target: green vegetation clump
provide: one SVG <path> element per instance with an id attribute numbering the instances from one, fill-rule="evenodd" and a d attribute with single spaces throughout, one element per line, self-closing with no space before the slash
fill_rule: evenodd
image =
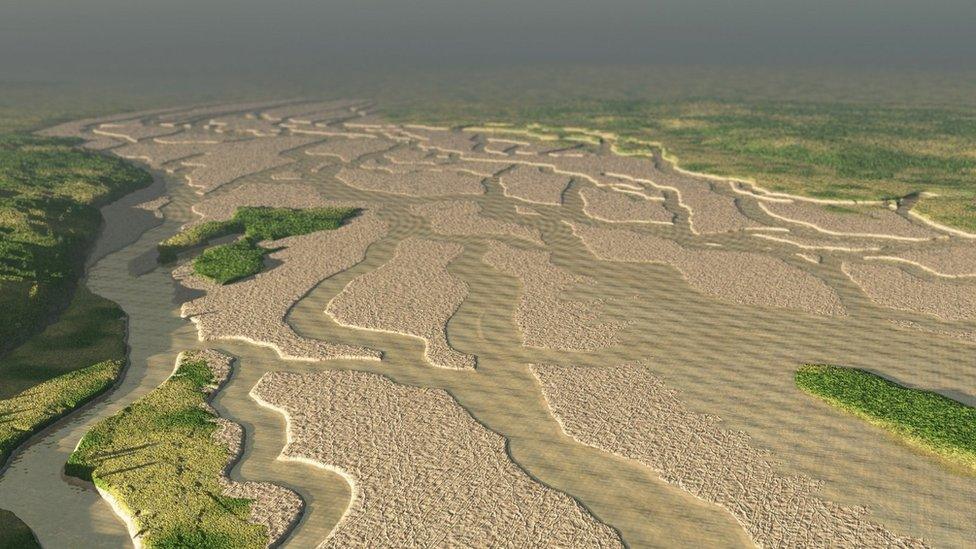
<path id="1" fill-rule="evenodd" d="M 139 526 L 145 547 L 264 548 L 269 541 L 265 526 L 248 523 L 251 500 L 225 497 L 219 479 L 230 456 L 228 449 L 211 437 L 218 426 L 212 420 L 216 417 L 203 406 L 214 381 L 213 373 L 205 360 L 186 358 L 167 381 L 141 399 L 98 424 L 85 435 L 65 466 L 66 474 L 90 481 L 113 496 Z"/>
<path id="2" fill-rule="evenodd" d="M 159 255 L 157 260 L 161 263 L 170 263 L 176 261 L 178 254 L 182 252 L 205 244 L 214 239 L 240 232 L 242 227 L 235 221 L 216 221 L 206 222 L 183 231 L 167 239 L 159 244 L 157 248 Z"/>
<path id="3" fill-rule="evenodd" d="M 126 355 L 125 332 L 125 314 L 115 303 L 90 292 L 85 286 L 81 285 L 77 289 L 68 307 L 55 322 L 0 359 L 0 399 L 8 398 L 38 383 L 52 379 L 65 373 L 108 360 L 124 360 Z"/>
<path id="4" fill-rule="evenodd" d="M 11 512 L 6 510 L 0 509 L 0 549 L 40 549 L 40 545 L 33 533 L 27 525 Z"/>
<path id="5" fill-rule="evenodd" d="M 321 208 L 299 209 L 260 207 L 242 207 L 235 212 L 234 219 L 243 227 L 245 236 L 259 241 L 264 240 L 274 240 L 290 236 L 306 234 L 323 230 L 332 230 L 337 228 L 345 221 L 358 213 L 358 209 L 352 208 Z"/>
<path id="6" fill-rule="evenodd" d="M 108 360 L 57 377 L 34 386 L 10 398 L 0 401 L 0 464 L 4 463 L 16 447 L 32 435 L 76 408 L 88 402 L 110 388 L 114 383 L 125 364 L 124 360 Z"/>
<path id="7" fill-rule="evenodd" d="M 923 192 L 931 193 L 916 204 L 916 211 L 946 225 L 976 232 L 976 158 L 976 110 L 805 102 L 779 102 L 767 100 L 717 100 L 697 99 L 664 101 L 636 100 L 582 100 L 560 103 L 428 102 L 390 112 L 395 119 L 442 125 L 481 125 L 487 122 L 508 123 L 518 130 L 532 124 L 558 135 L 562 128 L 583 128 L 615 135 L 618 150 L 639 153 L 663 146 L 686 169 L 726 176 L 751 178 L 771 190 L 828 199 L 863 200 L 896 199 Z"/>
<path id="8" fill-rule="evenodd" d="M 226 284 L 259 273 L 263 266 L 263 258 L 267 250 L 256 245 L 252 240 L 246 238 L 233 243 L 212 247 L 204 251 L 193 263 L 194 272 L 211 279 L 221 284 Z"/>
<path id="9" fill-rule="evenodd" d="M 827 365 L 805 365 L 796 372 L 795 381 L 799 388 L 892 433 L 911 445 L 926 450 L 953 462 L 960 463 L 976 471 L 976 409 L 934 392 L 904 387 L 881 377 L 861 370 Z"/>
<path id="10" fill-rule="evenodd" d="M 332 230 L 341 226 L 343 222 L 356 215 L 360 210 L 353 208 L 323 208 L 301 209 L 261 207 L 240 207 L 230 220 L 208 222 L 195 226 L 169 238 L 158 245 L 159 261 L 165 263 L 174 261 L 179 253 L 205 244 L 216 238 L 236 234 L 243 234 L 243 238 L 233 243 L 207 249 L 194 261 L 194 272 L 221 283 L 226 284 L 261 272 L 263 256 L 267 250 L 257 245 L 259 241 L 273 240 L 325 230 Z"/>
<path id="11" fill-rule="evenodd" d="M 42 326 L 65 305 L 82 273 L 84 260 L 97 235 L 102 220 L 97 207 L 152 183 L 149 172 L 130 166 L 121 160 L 76 148 L 70 141 L 19 135 L 0 135 L 0 308 L 4 313 L 0 328 L 0 354 L 11 350 Z"/>

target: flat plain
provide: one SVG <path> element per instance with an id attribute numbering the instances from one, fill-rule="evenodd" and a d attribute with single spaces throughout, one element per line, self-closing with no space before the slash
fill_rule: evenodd
<path id="1" fill-rule="evenodd" d="M 520 133 L 513 128 L 421 126 L 384 119 L 365 101 L 224 105 L 65 124 L 45 131 L 48 135 L 80 138 L 105 153 L 150 165 L 166 182 L 156 201 L 163 223 L 132 242 L 121 242 L 89 272 L 88 288 L 120 304 L 129 316 L 130 366 L 118 388 L 91 409 L 48 431 L 19 455 L 0 479 L 0 505 L 30 524 L 42 544 L 95 543 L 128 538 L 123 522 L 93 494 L 66 487 L 53 471 L 95 421 L 118 411 L 164 382 L 178 351 L 213 347 L 237 358 L 238 367 L 212 404 L 220 416 L 243 426 L 244 447 L 230 479 L 281 484 L 303 498 L 304 514 L 284 543 L 295 547 L 334 546 L 369 534 L 378 545 L 510 543 L 567 546 L 818 546 L 822 545 L 965 546 L 976 542 L 971 516 L 976 480 L 797 390 L 792 375 L 804 363 L 830 363 L 857 367 L 975 404 L 974 319 L 957 305 L 975 292 L 972 236 L 911 214 L 913 203 L 793 194 L 784 182 L 772 192 L 734 180 L 680 169 L 659 149 L 614 151 L 614 136 Z M 183 229 L 228 220 L 244 206 L 358 208 L 362 212 L 336 229 L 263 241 L 263 269 L 245 278 L 219 285 L 193 271 L 193 257 L 209 244 L 182 252 L 175 265 L 156 265 L 155 245 Z M 53 497 L 70 509 L 56 522 L 42 510 Z M 106 223 L 125 223 L 124 211 Z"/>

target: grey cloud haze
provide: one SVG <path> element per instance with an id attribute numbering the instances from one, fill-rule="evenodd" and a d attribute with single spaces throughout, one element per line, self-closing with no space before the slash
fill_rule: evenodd
<path id="1" fill-rule="evenodd" d="M 667 0 L 663 1 L 495 0 L 263 0 L 0 0 L 0 79 L 47 78 L 77 74 L 132 74 L 157 71 L 228 72 L 249 70 L 304 71 L 371 66 L 499 66 L 540 63 L 648 63 L 928 66 L 971 69 L 976 61 L 976 3 L 971 0 L 910 1 L 906 0 Z"/>

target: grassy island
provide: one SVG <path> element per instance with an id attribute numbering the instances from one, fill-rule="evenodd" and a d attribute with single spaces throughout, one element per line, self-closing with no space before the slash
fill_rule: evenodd
<path id="1" fill-rule="evenodd" d="M 80 285 L 67 309 L 58 320 L 0 359 L 0 467 L 7 460 L 14 449 L 35 433 L 69 413 L 77 407 L 95 398 L 113 385 L 126 362 L 125 313 L 114 303 L 90 292 Z"/>
<path id="2" fill-rule="evenodd" d="M 32 435 L 111 388 L 125 364 L 125 315 L 114 303 L 93 294 L 79 284 L 88 252 L 97 238 L 102 219 L 98 208 L 153 182 L 150 174 L 123 161 L 77 147 L 73 141 L 18 134 L 0 134 L 0 468 L 15 450 Z M 27 526 L 8 511 L 0 510 L 0 547 L 32 547 L 38 544 Z"/>
<path id="3" fill-rule="evenodd" d="M 912 446 L 926 450 L 952 462 L 961 464 L 976 472 L 976 409 L 931 391 L 908 388 L 871 373 L 856 369 L 825 365 L 805 365 L 796 372 L 795 381 L 800 389 L 888 431 Z"/>
<path id="4" fill-rule="evenodd" d="M 92 482 L 101 490 L 110 495 L 142 532 L 140 537 L 144 547 L 264 548 L 268 542 L 267 527 L 248 522 L 251 500 L 224 496 L 219 480 L 230 457 L 230 450 L 212 436 L 218 427 L 213 421 L 216 417 L 205 405 L 218 380 L 205 356 L 185 352 L 177 369 L 167 381 L 139 400 L 93 427 L 83 438 L 65 466 L 65 473 Z"/>
<path id="5" fill-rule="evenodd" d="M 208 248 L 194 261 L 194 271 L 221 284 L 225 284 L 259 273 L 263 266 L 263 256 L 268 250 L 259 246 L 259 242 L 339 228 L 344 222 L 358 213 L 356 208 L 321 208 L 301 209 L 258 207 L 240 207 L 230 220 L 206 222 L 183 231 L 158 244 L 159 262 L 166 263 L 175 261 L 180 253 L 205 245 L 217 238 L 233 235 L 242 235 L 242 238 L 232 243 Z"/>

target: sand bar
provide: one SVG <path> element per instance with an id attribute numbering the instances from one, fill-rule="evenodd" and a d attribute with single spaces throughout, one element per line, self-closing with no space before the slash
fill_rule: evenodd
<path id="1" fill-rule="evenodd" d="M 767 453 L 751 446 L 747 435 L 722 429 L 716 417 L 694 413 L 681 402 L 676 392 L 670 389 L 643 364 L 633 363 L 603 368 L 536 365 L 531 368 L 538 379 L 547 402 L 567 434 L 582 442 L 643 463 L 667 480 L 706 501 L 718 504 L 733 514 L 760 547 L 924 547 L 922 540 L 897 536 L 880 525 L 869 521 L 865 509 L 843 507 L 816 497 L 818 483 L 808 478 L 783 475 L 777 472 Z"/>
<path id="2" fill-rule="evenodd" d="M 642 262 L 667 264 L 679 270 L 690 285 L 701 293 L 724 301 L 746 305 L 783 308 L 823 315 L 845 315 L 846 311 L 836 292 L 820 279 L 777 258 L 757 253 L 715 249 L 697 249 L 685 248 L 672 241 L 663 238 L 622 229 L 612 229 L 570 223 L 574 233 L 589 251 L 599 258 L 610 261 Z"/>
<path id="3" fill-rule="evenodd" d="M 335 177 L 342 182 L 357 189 L 410 196 L 427 197 L 458 195 L 479 195 L 484 193 L 481 176 L 451 171 L 427 170 L 420 169 L 403 173 L 391 173 L 380 169 L 373 170 L 342 168 Z"/>
<path id="4" fill-rule="evenodd" d="M 879 263 L 844 263 L 841 268 L 865 293 L 875 303 L 885 307 L 932 315 L 948 321 L 964 321 L 976 319 L 976 284 L 968 283 L 964 284 L 944 279 L 927 280 L 911 275 L 897 266 L 878 262 Z"/>
<path id="5" fill-rule="evenodd" d="M 663 200 L 648 199 L 637 196 L 630 196 L 622 192 L 609 189 L 590 187 L 582 187 L 579 192 L 584 204 L 583 210 L 586 215 L 597 220 L 609 222 L 627 222 L 661 224 L 672 224 L 674 216 L 664 207 Z"/>
<path id="6" fill-rule="evenodd" d="M 370 154 L 381 152 L 389 149 L 395 145 L 391 141 L 368 137 L 337 137 L 328 139 L 325 143 L 306 149 L 306 154 L 316 156 L 328 156 L 337 158 L 346 163 L 350 163 L 360 157 Z"/>
<path id="7" fill-rule="evenodd" d="M 411 207 L 411 212 L 426 218 L 434 231 L 440 234 L 451 236 L 507 236 L 521 239 L 540 246 L 544 245 L 540 230 L 515 223 L 501 221 L 483 215 L 481 209 L 476 202 L 468 201 L 439 201 Z"/>
<path id="8" fill-rule="evenodd" d="M 865 259 L 898 262 L 909 264 L 935 275 L 949 278 L 976 277 L 976 245 L 967 242 L 957 246 L 919 249 L 914 249 L 865 257 Z"/>
<path id="9" fill-rule="evenodd" d="M 410 335 L 425 340 L 425 359 L 434 366 L 453 369 L 474 369 L 475 357 L 458 352 L 450 346 L 447 337 L 446 324 L 468 294 L 468 285 L 447 271 L 447 265 L 464 250 L 460 244 L 410 238 L 399 243 L 393 259 L 378 269 L 353 279 L 328 305 L 326 311 L 336 322 L 348 326 Z"/>
<path id="10" fill-rule="evenodd" d="M 367 212 L 339 229 L 290 237 L 271 243 L 272 247 L 284 248 L 267 256 L 270 261 L 282 263 L 255 276 L 227 285 L 216 284 L 194 274 L 190 263 L 182 264 L 174 273 L 174 277 L 186 287 L 206 291 L 205 295 L 183 304 L 181 314 L 195 323 L 200 340 L 238 339 L 273 348 L 282 358 L 311 361 L 342 358 L 379 359 L 380 353 L 371 349 L 305 338 L 297 334 L 284 319 L 293 305 L 321 281 L 362 261 L 367 247 L 386 233 L 386 225 L 371 212 Z"/>
<path id="11" fill-rule="evenodd" d="M 283 152 L 316 142 L 318 138 L 298 136 L 277 136 L 273 138 L 261 138 L 220 144 L 209 150 L 203 155 L 181 163 L 190 168 L 185 178 L 190 186 L 198 187 L 203 194 L 245 176 L 276 167 L 292 163 L 292 159 L 282 156 Z"/>
<path id="12" fill-rule="evenodd" d="M 550 261 L 548 252 L 520 249 L 498 242 L 492 242 L 484 258 L 485 262 L 505 274 L 520 279 L 522 290 L 513 316 L 516 324 L 521 331 L 524 345 L 545 348 L 586 351 L 609 347 L 615 343 L 617 331 L 624 325 L 619 322 L 606 320 L 603 311 L 605 303 L 602 299 L 572 300 L 563 298 L 565 292 L 576 287 L 594 284 L 594 280 L 587 277 L 579 276 L 553 265 Z"/>
<path id="13" fill-rule="evenodd" d="M 317 374 L 267 373 L 251 393 L 260 403 L 279 410 L 288 417 L 288 443 L 282 455 L 340 472 L 353 487 L 353 499 L 344 517 L 320 547 L 539 547 L 621 547 L 617 533 L 596 520 L 572 498 L 535 482 L 508 459 L 503 438 L 480 425 L 443 390 L 399 386 L 378 375 L 349 371 L 330 371 Z"/>
<path id="14" fill-rule="evenodd" d="M 842 236 L 854 236 L 884 238 L 909 241 L 920 241 L 939 237 L 941 234 L 923 226 L 914 224 L 890 209 L 882 206 L 847 206 L 843 207 L 824 205 L 802 201 L 765 201 L 758 201 L 760 208 L 770 215 L 781 220 L 813 228 L 823 233 Z"/>
<path id="15" fill-rule="evenodd" d="M 282 540 L 301 517 L 304 506 L 303 500 L 293 491 L 273 483 L 263 482 L 237 482 L 230 477 L 230 471 L 243 454 L 244 444 L 244 431 L 240 424 L 221 417 L 212 407 L 206 406 L 212 413 L 219 416 L 213 421 L 219 426 L 213 434 L 214 440 L 228 448 L 229 456 L 220 481 L 225 496 L 252 500 L 249 521 L 256 524 L 263 524 L 268 530 L 269 546 L 273 546 Z M 214 375 L 214 389 L 210 399 L 230 377 L 234 358 L 211 348 L 197 351 L 188 351 L 181 353 L 177 360 L 177 365 L 183 362 L 204 360 Z"/>
<path id="16" fill-rule="evenodd" d="M 562 195 L 572 180 L 567 176 L 546 171 L 542 168 L 531 166 L 527 166 L 519 164 L 509 171 L 501 175 L 499 180 L 506 196 L 529 202 L 553 205 L 562 205 Z"/>

